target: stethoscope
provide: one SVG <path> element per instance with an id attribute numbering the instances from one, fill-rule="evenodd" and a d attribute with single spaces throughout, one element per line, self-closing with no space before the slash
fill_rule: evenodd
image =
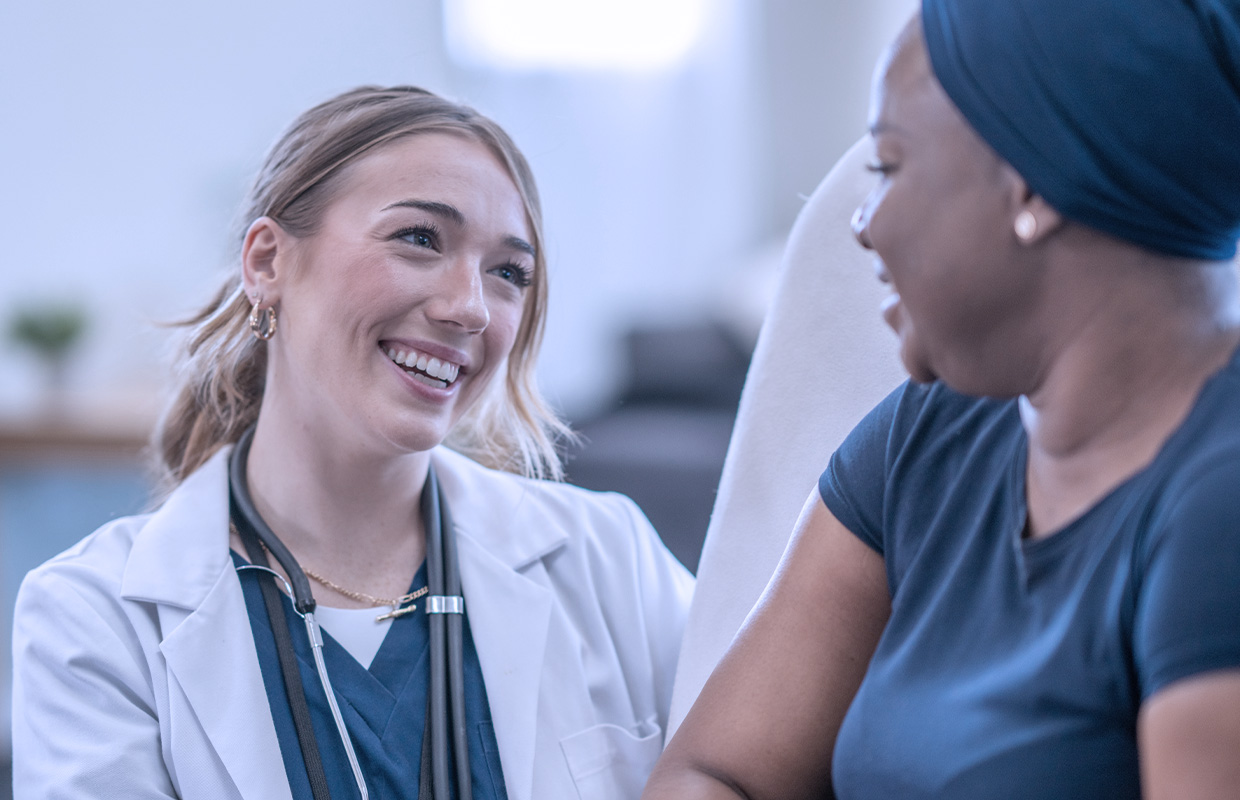
<path id="1" fill-rule="evenodd" d="M 419 505 L 427 537 L 426 551 L 429 593 L 425 600 L 430 639 L 430 682 L 421 758 L 419 800 L 450 800 L 449 775 L 449 748 L 454 756 L 459 800 L 472 800 L 464 698 L 462 621 L 464 609 L 455 539 L 448 507 L 432 466 L 428 473 Z M 251 426 L 236 444 L 230 458 L 230 514 L 252 563 L 237 568 L 266 571 L 279 580 L 306 626 L 316 669 L 362 800 L 368 800 L 368 791 L 353 745 L 339 709 L 322 654 L 323 638 L 315 613 L 316 604 L 307 577 L 291 553 L 265 523 L 252 503 L 246 478 L 246 465 L 255 426 Z M 297 664 L 297 660 L 276 581 L 258 581 L 276 644 L 279 664 L 314 800 L 331 800 L 328 786 Z M 264 548 L 271 553 L 287 575 L 287 580 L 269 566 Z"/>

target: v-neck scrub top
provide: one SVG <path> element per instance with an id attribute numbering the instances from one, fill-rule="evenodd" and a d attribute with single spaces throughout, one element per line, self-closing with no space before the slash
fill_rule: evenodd
<path id="1" fill-rule="evenodd" d="M 419 784 L 423 735 L 429 686 L 429 622 L 419 598 L 418 611 L 394 619 L 367 670 L 327 631 L 323 630 L 323 658 L 372 799 L 377 800 L 416 798 Z M 239 573 L 263 680 L 294 800 L 312 800 L 311 790 L 291 713 L 271 627 L 258 583 L 264 573 L 246 569 Z M 333 798 L 358 797 L 358 790 L 318 675 L 305 627 L 289 599 L 281 593 L 281 598 L 330 791 Z M 494 730 L 479 661 L 466 618 L 463 626 L 465 701 L 473 795 L 480 800 L 507 800 Z M 410 591 L 426 584 L 425 563 L 415 577 Z M 233 559 L 238 565 L 246 562 L 234 552 Z"/>
<path id="2" fill-rule="evenodd" d="M 1043 539 L 1024 540 L 1027 442 L 1016 402 L 965 397 L 940 384 L 905 384 L 877 407 L 836 451 L 818 484 L 825 504 L 846 527 L 883 556 L 892 600 L 892 614 L 837 738 L 832 775 L 840 800 L 948 797 L 962 800 L 1042 798 L 1103 800 L 1140 797 L 1136 724 L 1141 702 L 1174 681 L 1207 671 L 1240 668 L 1240 357 L 1207 382 L 1190 414 L 1150 464 L 1062 529 Z"/>

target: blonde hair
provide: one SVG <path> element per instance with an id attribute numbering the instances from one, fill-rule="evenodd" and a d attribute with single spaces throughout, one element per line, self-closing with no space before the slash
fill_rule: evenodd
<path id="1" fill-rule="evenodd" d="M 534 368 L 545 325 L 548 292 L 539 199 L 531 170 L 515 144 L 497 124 L 473 110 L 414 87 L 359 87 L 304 112 L 274 144 L 247 195 L 240 221 L 240 240 L 253 221 L 266 215 L 295 237 L 314 234 L 345 167 L 368 152 L 402 137 L 437 132 L 469 136 L 491 150 L 510 173 L 525 206 L 535 247 L 535 265 L 523 315 L 507 365 L 504 381 L 496 380 L 449 434 L 446 444 L 487 466 L 533 477 L 560 479 L 563 472 L 556 443 L 573 435 L 546 403 L 535 384 Z M 206 307 L 178 325 L 189 329 L 179 368 L 179 385 L 157 428 L 153 443 L 164 490 L 179 484 L 224 445 L 235 442 L 257 418 L 264 390 L 267 355 L 265 343 L 252 335 L 248 326 L 249 305 L 238 269 L 228 277 Z"/>

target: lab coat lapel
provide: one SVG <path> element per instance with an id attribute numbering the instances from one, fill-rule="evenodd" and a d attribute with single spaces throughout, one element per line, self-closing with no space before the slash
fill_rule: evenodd
<path id="1" fill-rule="evenodd" d="M 244 799 L 291 798 L 255 648 L 239 583 L 229 569 L 220 578 L 203 603 L 166 636 L 160 648 L 168 665 L 169 681 L 179 686 L 193 714 Z M 192 741 L 188 747 L 197 749 Z"/>
<path id="2" fill-rule="evenodd" d="M 536 800 L 533 796 L 533 771 L 539 721 L 539 706 L 553 602 L 552 590 L 533 579 L 543 574 L 538 560 L 567 541 L 563 531 L 535 521 L 526 505 L 523 481 L 485 469 L 441 447 L 435 451 L 435 467 L 446 496 L 456 530 L 466 608 L 485 683 L 505 779 L 512 800 Z"/>
<path id="3" fill-rule="evenodd" d="M 137 537 L 122 582 L 123 598 L 156 604 L 163 636 L 160 648 L 167 666 L 172 730 L 170 748 L 186 752 L 176 763 L 210 770 L 214 761 L 200 757 L 203 735 L 244 799 L 291 799 L 241 588 L 228 553 L 227 447 L 185 481 L 147 523 Z M 183 768 L 177 776 L 183 787 L 208 785 L 212 776 L 187 773 Z"/>
<path id="4" fill-rule="evenodd" d="M 552 603 L 551 593 L 492 557 L 468 536 L 460 535 L 458 539 L 466 607 L 482 670 L 506 783 L 513 794 L 512 800 L 531 800 L 539 697 Z"/>

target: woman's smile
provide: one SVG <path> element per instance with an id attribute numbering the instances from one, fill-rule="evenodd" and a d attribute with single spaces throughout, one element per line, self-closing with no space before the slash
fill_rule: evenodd
<path id="1" fill-rule="evenodd" d="M 415 348 L 397 343 L 381 342 L 380 346 L 390 360 L 411 376 L 432 387 L 446 389 L 454 384 L 461 372 L 461 364 L 453 361 L 446 357 L 440 358 Z"/>

